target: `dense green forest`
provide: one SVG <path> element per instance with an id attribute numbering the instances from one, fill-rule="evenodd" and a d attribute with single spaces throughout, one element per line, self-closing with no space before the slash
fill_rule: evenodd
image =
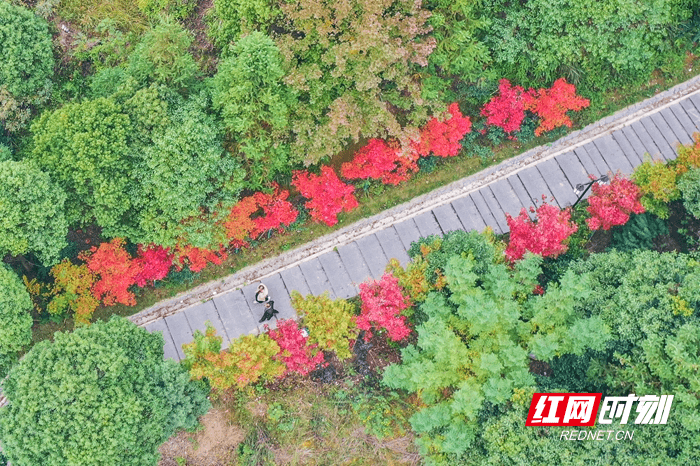
<path id="1" fill-rule="evenodd" d="M 523 148 L 557 138 L 574 125 L 605 115 L 617 105 L 693 75 L 700 36 L 700 0 L 455 0 L 212 0 L 66 0 L 0 1 L 0 318 L 0 373 L 10 405 L 0 410 L 0 443 L 12 465 L 156 464 L 158 447 L 179 428 L 193 429 L 213 398 L 216 409 L 230 410 L 247 435 L 226 461 L 257 465 L 278 461 L 283 447 L 308 444 L 316 452 L 305 464 L 333 462 L 333 442 L 321 447 L 333 426 L 318 416 L 349 426 L 362 426 L 372 439 L 407 438 L 409 458 L 429 464 L 696 464 L 698 460 L 698 242 L 700 142 L 682 150 L 678 162 L 642 164 L 630 180 L 615 179 L 575 211 L 538 210 L 539 221 L 510 218 L 511 236 L 471 233 L 424 239 L 412 248 L 413 262 L 405 270 L 394 263 L 387 276 L 351 303 L 312 296 L 295 300 L 308 334 L 294 322 L 269 335 L 242 339 L 223 352 L 215 334 L 198 335 L 183 366 L 162 362 L 162 341 L 120 318 L 91 324 L 97 311 L 105 321 L 114 305 L 135 306 L 149 288 L 188 286 L 205 267 L 257 249 L 274 255 L 292 244 L 273 240 L 314 223 L 317 234 L 347 220 L 364 198 L 414 194 L 413 180 L 441 171 L 460 173 L 451 162 L 475 170 Z M 634 443 L 558 442 L 557 430 L 525 427 L 527 408 L 534 391 L 676 394 L 669 425 L 638 427 Z M 382 447 L 345 459 L 369 465 L 401 459 Z M 304 385 L 324 413 L 306 411 L 293 404 Z M 367 364 L 363 334 L 376 348 L 381 363 Z M 263 415 L 249 412 L 251 402 L 267 402 Z M 561 225 L 560 236 L 548 234 L 547 224 Z M 387 308 L 376 304 L 379 295 L 393 304 Z"/>

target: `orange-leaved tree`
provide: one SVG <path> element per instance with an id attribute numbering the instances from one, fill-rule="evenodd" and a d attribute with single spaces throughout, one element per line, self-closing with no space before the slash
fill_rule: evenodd
<path id="1" fill-rule="evenodd" d="M 558 127 L 563 126 L 571 127 L 573 123 L 567 113 L 570 110 L 578 111 L 591 105 L 589 99 L 584 98 L 577 95 L 575 86 L 566 82 L 565 78 L 560 78 L 554 82 L 551 88 L 530 89 L 523 95 L 526 110 L 530 110 L 535 114 L 540 117 L 540 124 L 535 130 L 535 135 L 539 136 L 546 131 L 550 131 Z"/>

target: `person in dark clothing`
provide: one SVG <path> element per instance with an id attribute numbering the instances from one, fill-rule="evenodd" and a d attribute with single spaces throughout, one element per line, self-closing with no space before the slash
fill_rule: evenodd
<path id="1" fill-rule="evenodd" d="M 271 320 L 273 316 L 274 316 L 280 312 L 275 309 L 274 308 L 274 302 L 275 301 L 271 300 L 265 303 L 265 311 L 262 317 L 259 321 L 259 322 L 263 322 L 267 320 Z"/>

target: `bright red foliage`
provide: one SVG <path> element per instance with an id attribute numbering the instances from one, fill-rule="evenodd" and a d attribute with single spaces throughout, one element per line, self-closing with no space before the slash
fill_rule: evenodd
<path id="1" fill-rule="evenodd" d="M 296 372 L 302 375 L 306 375 L 310 372 L 315 369 L 317 365 L 324 362 L 324 356 L 322 351 L 318 350 L 317 345 L 308 345 L 308 337 L 304 337 L 296 321 L 291 320 L 279 320 L 277 329 L 269 331 L 269 335 L 279 346 L 281 351 L 274 358 L 282 362 L 286 365 L 286 370 L 285 375 L 291 372 Z"/>
<path id="2" fill-rule="evenodd" d="M 192 272 L 199 272 L 205 268 L 208 262 L 211 262 L 219 266 L 227 257 L 227 253 L 222 245 L 219 251 L 208 250 L 190 246 L 178 246 L 175 253 L 180 267 L 185 264 L 184 263 L 185 258 L 189 263 L 189 267 Z"/>
<path id="3" fill-rule="evenodd" d="M 406 325 L 406 317 L 399 314 L 411 305 L 410 299 L 404 294 L 397 278 L 386 272 L 379 281 L 372 280 L 360 284 L 360 297 L 362 302 L 361 313 L 356 319 L 357 327 L 366 331 L 365 339 L 370 340 L 372 326 L 376 329 L 385 329 L 391 341 L 399 341 L 411 334 L 411 329 Z"/>
<path id="4" fill-rule="evenodd" d="M 263 209 L 264 215 L 253 219 L 255 227 L 251 233 L 251 237 L 257 237 L 273 229 L 278 229 L 279 232 L 283 231 L 282 225 L 289 226 L 297 219 L 298 212 L 291 203 L 286 200 L 289 196 L 289 192 L 285 190 L 281 190 L 277 184 L 274 184 L 275 191 L 272 195 L 259 192 L 255 193 L 253 197 L 258 207 Z"/>
<path id="5" fill-rule="evenodd" d="M 415 151 L 421 156 L 427 156 L 432 152 L 435 156 L 445 157 L 456 156 L 460 148 L 460 142 L 464 135 L 470 132 L 472 124 L 469 117 L 464 117 L 461 112 L 457 103 L 453 103 L 448 107 L 448 111 L 452 116 L 443 122 L 438 121 L 436 118 L 432 118 L 421 131 L 420 141 L 414 144 Z"/>
<path id="6" fill-rule="evenodd" d="M 576 95 L 576 89 L 574 85 L 568 84 L 564 78 L 557 79 L 550 89 L 530 89 L 523 94 L 525 109 L 531 111 L 540 117 L 540 123 L 534 132 L 537 136 L 541 135 L 543 131 L 549 131 L 561 126 L 572 127 L 572 122 L 566 113 L 569 109 L 577 111 L 589 106 L 590 102 L 589 100 Z"/>
<path id="7" fill-rule="evenodd" d="M 144 287 L 150 281 L 160 280 L 166 277 L 169 272 L 173 259 L 173 254 L 169 253 L 169 248 L 163 248 L 162 246 L 150 245 L 146 248 L 142 245 L 138 245 L 136 262 L 138 263 L 140 270 L 135 279 L 135 283 L 140 287 Z"/>
<path id="8" fill-rule="evenodd" d="M 510 240 L 505 253 L 507 258 L 511 261 L 520 260 L 527 251 L 546 257 L 559 255 L 567 250 L 567 245 L 563 243 L 570 235 L 577 231 L 578 226 L 570 220 L 571 213 L 569 208 L 562 210 L 545 202 L 536 210 L 538 219 L 535 223 L 529 217 L 525 209 L 521 209 L 520 215 L 516 219 L 506 213 L 507 222 L 510 229 Z"/>
<path id="9" fill-rule="evenodd" d="M 485 104 L 481 111 L 481 115 L 487 117 L 487 125 L 497 126 L 503 129 L 506 133 L 510 133 L 519 131 L 525 115 L 524 89 L 519 86 L 511 86 L 511 82 L 506 79 L 499 80 L 499 94 L 493 97 L 489 102 Z"/>
<path id="10" fill-rule="evenodd" d="M 392 147 L 381 139 L 370 139 L 367 145 L 358 150 L 351 162 L 342 163 L 341 174 L 345 179 L 381 179 L 382 183 L 396 185 L 403 181 L 410 179 L 412 172 L 418 172 L 418 167 L 414 158 L 402 157 L 398 148 Z"/>
<path id="11" fill-rule="evenodd" d="M 586 222 L 591 230 L 607 230 L 616 225 L 624 225 L 629 219 L 631 213 L 639 214 L 646 211 L 640 202 L 642 194 L 638 186 L 631 181 L 616 174 L 607 186 L 595 182 L 591 188 L 592 194 L 588 199 L 589 206 L 587 210 L 591 216 Z"/>
<path id="12" fill-rule="evenodd" d="M 100 277 L 93 285 L 91 290 L 96 299 L 102 300 L 105 305 L 112 305 L 118 302 L 130 306 L 136 304 L 135 296 L 127 289 L 136 282 L 136 278 L 141 271 L 141 266 L 139 261 L 133 259 L 123 247 L 125 241 L 121 238 L 115 238 L 107 243 L 101 243 L 99 247 L 94 247 L 78 256 L 85 261 L 88 269 Z"/>
<path id="13" fill-rule="evenodd" d="M 288 226 L 296 220 L 298 212 L 291 203 L 286 200 L 290 192 L 280 189 L 276 182 L 273 186 L 275 190 L 273 194 L 267 194 L 260 192 L 242 199 L 233 207 L 227 219 L 223 224 L 232 247 L 239 248 L 248 246 L 247 237 L 256 238 L 262 234 L 276 228 L 282 231 L 282 224 Z M 252 218 L 253 214 L 262 209 L 263 216 Z"/>
<path id="14" fill-rule="evenodd" d="M 294 171 L 292 185 L 298 189 L 303 196 L 310 200 L 304 204 L 310 211 L 310 215 L 315 221 L 325 223 L 329 226 L 335 225 L 338 221 L 336 215 L 342 211 L 348 212 L 357 207 L 358 203 L 353 194 L 355 187 L 343 183 L 337 176 L 334 170 L 328 166 L 322 166 L 320 175 L 315 175 L 305 171 Z"/>

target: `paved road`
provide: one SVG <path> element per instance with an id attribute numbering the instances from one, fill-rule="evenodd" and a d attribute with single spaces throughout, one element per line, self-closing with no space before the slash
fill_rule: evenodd
<path id="1" fill-rule="evenodd" d="M 562 208 L 575 202 L 574 186 L 588 181 L 588 174 L 599 175 L 619 171 L 627 175 L 642 162 L 646 152 L 656 159 L 667 160 L 675 158 L 677 143 L 690 144 L 692 134 L 700 129 L 700 78 L 695 78 L 672 89 L 626 109 L 565 137 L 548 147 L 537 148 L 512 160 L 456 183 L 454 187 L 414 200 L 405 207 L 377 217 L 324 239 L 304 256 L 304 251 L 277 259 L 279 267 L 277 271 L 273 260 L 259 274 L 269 289 L 282 318 L 296 318 L 289 296 L 293 289 L 304 295 L 328 292 L 332 298 L 350 298 L 358 293 L 358 284 L 369 278 L 379 278 L 390 258 L 397 258 L 403 265 L 408 261 L 407 248 L 420 237 L 456 230 L 482 230 L 488 225 L 497 233 L 508 232 L 505 213 L 516 216 L 523 207 L 529 207 L 544 194 Z M 162 331 L 165 339 L 165 358 L 183 359 L 181 345 L 192 341 L 194 330 L 205 330 L 205 321 L 211 321 L 227 347 L 229 341 L 245 334 L 257 333 L 264 330 L 258 320 L 263 312 L 262 306 L 253 302 L 256 270 L 246 271 L 245 280 L 251 283 L 236 289 L 226 289 L 226 283 L 236 283 L 235 276 L 218 287 L 205 289 L 210 298 L 196 304 L 180 309 L 172 304 L 166 312 L 155 307 L 131 318 L 151 331 Z M 188 304 L 181 296 L 178 302 Z"/>

